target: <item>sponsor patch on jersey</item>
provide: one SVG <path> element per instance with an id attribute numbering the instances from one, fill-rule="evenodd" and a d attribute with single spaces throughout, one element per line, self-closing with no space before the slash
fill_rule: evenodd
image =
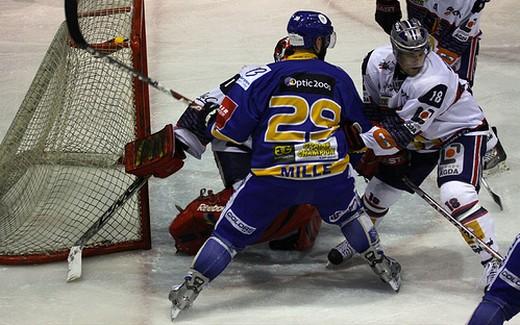
<path id="1" fill-rule="evenodd" d="M 511 272 L 506 268 L 504 268 L 500 273 L 499 277 L 505 282 L 515 289 L 520 291 L 520 277 L 517 276 Z"/>
<path id="2" fill-rule="evenodd" d="M 256 228 L 249 225 L 240 219 L 231 209 L 227 210 L 225 214 L 225 218 L 230 222 L 232 226 L 242 233 L 247 235 L 251 235 L 256 229 Z"/>
<path id="3" fill-rule="evenodd" d="M 463 167 L 464 147 L 459 143 L 453 143 L 441 150 L 441 155 L 440 162 L 438 167 L 438 171 L 439 177 L 459 175 L 463 172 Z"/>
<path id="4" fill-rule="evenodd" d="M 295 150 L 294 145 L 277 145 L 273 147 L 273 151 L 274 161 L 278 163 L 290 163 L 295 161 Z"/>
<path id="5" fill-rule="evenodd" d="M 295 145 L 294 148 L 295 154 L 294 154 L 296 162 L 314 161 L 321 160 L 319 161 L 330 160 L 338 160 L 337 139 L 334 137 L 324 142 L 309 142 Z"/>
<path id="6" fill-rule="evenodd" d="M 226 96 L 225 96 L 217 112 L 216 122 L 215 122 L 218 129 L 223 129 L 229 119 L 232 115 L 238 106 L 233 100 Z"/>
<path id="7" fill-rule="evenodd" d="M 241 72 L 240 76 L 236 82 L 239 85 L 245 90 L 247 90 L 254 81 L 267 73 L 271 71 L 271 69 L 267 66 L 259 66 L 261 67 L 256 67 L 244 72 Z"/>
<path id="8" fill-rule="evenodd" d="M 297 73 L 290 76 L 285 77 L 282 81 L 279 89 L 283 91 L 298 92 L 318 94 L 330 97 L 332 97 L 335 84 L 335 80 L 329 76 L 317 74 L 301 73 Z"/>

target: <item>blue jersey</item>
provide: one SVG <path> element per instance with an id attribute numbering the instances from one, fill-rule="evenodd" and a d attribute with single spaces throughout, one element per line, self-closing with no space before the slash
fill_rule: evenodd
<path id="1" fill-rule="evenodd" d="M 519 312 L 520 312 L 520 234 L 519 234 L 510 248 L 508 253 L 502 265 L 498 271 L 497 275 L 490 285 L 486 294 L 488 296 L 497 297 L 508 305 L 509 314 L 507 315 L 508 319 Z"/>
<path id="2" fill-rule="evenodd" d="M 346 120 L 359 123 L 365 131 L 371 127 L 362 112 L 362 102 L 349 75 L 338 67 L 317 59 L 289 60 L 256 67 L 241 72 L 240 77 L 227 93 L 223 100 L 211 132 L 218 139 L 240 143 L 252 138 L 252 151 L 251 171 L 256 176 L 270 176 L 300 180 L 324 178 L 342 173 L 346 170 L 349 160 L 346 135 L 341 126 Z"/>

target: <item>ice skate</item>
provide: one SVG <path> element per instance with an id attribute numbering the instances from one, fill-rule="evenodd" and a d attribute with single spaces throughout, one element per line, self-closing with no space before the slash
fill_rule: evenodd
<path id="1" fill-rule="evenodd" d="M 356 254 L 356 253 L 346 240 L 337 245 L 329 251 L 327 257 L 328 261 L 327 265 L 328 269 L 330 267 L 337 266 L 346 262 L 352 259 Z"/>
<path id="2" fill-rule="evenodd" d="M 498 141 L 494 147 L 486 152 L 483 159 L 484 166 L 484 170 L 487 175 L 496 173 L 502 171 L 509 170 L 505 162 L 507 155 L 500 141 L 497 136 L 497 141 Z M 497 131 L 495 127 L 492 127 L 494 135 L 496 135 Z"/>
<path id="3" fill-rule="evenodd" d="M 197 297 L 200 292 L 203 288 L 209 281 L 209 279 L 198 272 L 193 270 L 185 277 L 184 282 L 172 288 L 169 294 L 168 299 L 172 302 L 171 317 L 171 321 L 175 320 L 181 311 L 189 308 Z"/>
<path id="4" fill-rule="evenodd" d="M 394 291 L 397 292 L 399 291 L 401 283 L 401 278 L 400 274 L 401 270 L 401 266 L 395 259 L 388 257 L 380 252 L 372 250 L 364 254 L 365 258 L 368 262 L 373 271 L 378 275 L 383 282 L 389 284 Z"/>
<path id="5" fill-rule="evenodd" d="M 497 260 L 493 258 L 484 264 L 484 271 L 481 280 L 481 282 L 484 288 L 484 291 L 486 291 L 497 275 L 499 267 L 500 267 L 500 262 Z"/>

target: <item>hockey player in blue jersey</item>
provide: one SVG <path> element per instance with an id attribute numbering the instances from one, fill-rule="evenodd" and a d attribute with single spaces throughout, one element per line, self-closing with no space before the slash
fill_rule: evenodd
<path id="1" fill-rule="evenodd" d="M 489 286 L 481 302 L 473 313 L 468 325 L 502 325 L 504 321 L 509 320 L 520 312 L 520 233 L 513 243 L 500 268 L 498 269 L 497 274 Z"/>
<path id="2" fill-rule="evenodd" d="M 335 33 L 330 20 L 322 13 L 310 11 L 298 11 L 290 18 L 287 29 L 294 52 L 284 61 L 242 70 L 240 76 L 230 88 L 217 113 L 216 121 L 211 127 L 211 134 L 218 139 L 239 143 L 252 139 L 251 171 L 225 207 L 213 233 L 198 252 L 184 281 L 171 290 L 169 298 L 172 303 L 172 319 L 191 305 L 205 285 L 216 278 L 230 263 L 235 255 L 249 245 L 255 242 L 280 211 L 293 205 L 306 203 L 314 205 L 325 222 L 337 225 L 354 249 L 363 256 L 376 274 L 396 291 L 400 288 L 400 265 L 381 251 L 373 248 L 380 239 L 367 215 L 362 212 L 359 198 L 354 188 L 354 182 L 349 164 L 349 151 L 358 147 L 360 143 L 350 142 L 353 138 L 347 136 L 352 128 L 365 130 L 371 126 L 362 113 L 362 103 L 349 75 L 339 68 L 324 61 L 327 49 L 335 45 Z"/>

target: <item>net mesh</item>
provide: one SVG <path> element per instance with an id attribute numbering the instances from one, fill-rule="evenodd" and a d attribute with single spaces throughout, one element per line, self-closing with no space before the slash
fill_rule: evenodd
<path id="1" fill-rule="evenodd" d="M 147 99 L 136 98 L 134 79 L 129 74 L 92 56 L 85 51 L 75 47 L 69 39 L 66 24 L 61 24 L 23 101 L 0 147 L 0 262 L 36 262 L 66 257 L 63 255 L 132 183 L 135 177 L 125 173 L 119 161 L 126 143 L 132 141 L 145 125 L 138 111 L 148 109 Z M 83 34 L 89 43 L 102 43 L 119 36 L 135 41 L 140 39 L 135 34 L 144 33 L 144 24 L 135 23 L 141 12 L 136 12 L 136 6 L 141 0 L 100 1 L 84 0 L 79 3 L 80 23 Z M 87 248 L 108 247 L 145 248 L 150 244 L 143 213 L 147 213 L 147 197 L 145 189 L 140 195 L 132 197 L 87 244 Z M 144 42 L 136 47 L 119 47 L 110 54 L 121 62 L 135 67 L 134 53 Z M 135 30 L 136 26 L 143 26 L 141 30 Z M 30 259 L 35 255 L 40 259 Z"/>

